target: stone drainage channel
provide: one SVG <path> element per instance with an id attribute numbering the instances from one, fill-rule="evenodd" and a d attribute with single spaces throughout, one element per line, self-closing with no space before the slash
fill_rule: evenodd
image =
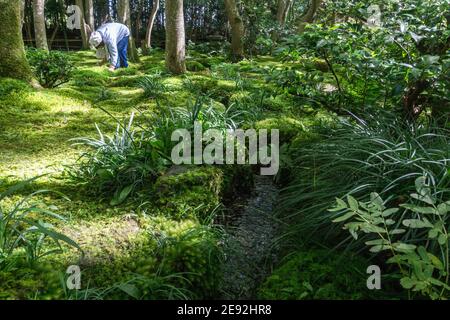
<path id="1" fill-rule="evenodd" d="M 274 211 L 278 195 L 278 190 L 273 181 L 273 178 L 268 176 L 255 176 L 255 188 L 251 196 L 244 203 L 239 217 L 232 222 L 227 228 L 229 234 L 224 269 L 224 282 L 222 287 L 223 299 L 230 299 L 232 300 L 256 298 L 256 290 L 264 279 L 270 274 L 271 266 L 276 261 L 276 249 L 274 246 L 274 242 L 279 226 L 274 217 Z"/>

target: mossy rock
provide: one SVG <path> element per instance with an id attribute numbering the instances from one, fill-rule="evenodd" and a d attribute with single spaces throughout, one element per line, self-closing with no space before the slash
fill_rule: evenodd
<path id="1" fill-rule="evenodd" d="M 291 256 L 268 277 L 259 290 L 258 296 L 262 299 L 277 300 L 287 300 L 320 299 L 334 300 L 349 299 L 353 300 L 358 299 L 366 299 L 370 297 L 370 291 L 366 286 L 366 269 L 369 264 L 365 259 L 338 253 L 334 253 L 324 250 L 309 249 L 311 250 L 297 252 Z"/>
<path id="2" fill-rule="evenodd" d="M 256 129 L 258 130 L 265 129 L 269 130 L 275 129 L 279 130 L 280 144 L 288 143 L 292 141 L 299 133 L 306 130 L 304 124 L 300 121 L 296 119 L 288 117 L 280 117 L 278 118 L 270 118 L 260 121 L 256 123 Z"/>
<path id="3" fill-rule="evenodd" d="M 189 217 L 193 217 L 201 219 L 208 217 L 221 202 L 221 196 L 224 178 L 223 172 L 219 168 L 206 166 L 204 167 L 193 167 L 185 171 L 171 171 L 157 180 L 154 186 L 155 191 L 159 196 L 157 203 L 161 209 L 161 213 L 177 219 Z"/>
<path id="4" fill-rule="evenodd" d="M 206 70 L 206 67 L 200 62 L 193 60 L 195 61 L 187 61 L 186 66 L 187 70 L 193 72 L 197 72 Z"/>

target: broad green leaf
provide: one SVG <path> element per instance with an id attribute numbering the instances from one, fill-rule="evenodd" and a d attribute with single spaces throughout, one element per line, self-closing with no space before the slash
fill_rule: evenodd
<path id="1" fill-rule="evenodd" d="M 111 200 L 111 205 L 114 206 L 118 205 L 125 201 L 126 199 L 132 191 L 133 189 L 133 185 L 132 185 L 125 187 L 118 195 Z"/>
<path id="2" fill-rule="evenodd" d="M 388 241 L 384 239 L 378 239 L 374 240 L 371 240 L 364 243 L 369 246 L 378 245 L 388 245 L 390 244 L 389 241 Z"/>
<path id="3" fill-rule="evenodd" d="M 447 203 L 443 203 L 439 205 L 438 204 L 437 210 L 439 215 L 443 215 L 447 214 L 450 210 L 450 205 L 447 204 Z"/>
<path id="4" fill-rule="evenodd" d="M 348 195 L 347 198 L 349 205 L 352 210 L 357 211 L 359 207 L 358 201 L 353 197 L 350 195 Z"/>
<path id="5" fill-rule="evenodd" d="M 124 292 L 131 297 L 137 300 L 141 298 L 140 291 L 137 287 L 131 284 L 126 284 L 126 283 L 118 286 L 118 288 Z"/>
<path id="6" fill-rule="evenodd" d="M 425 247 L 421 246 L 420 245 L 417 249 L 417 251 L 420 256 L 424 261 L 429 262 L 430 262 L 430 259 L 429 258 L 426 250 Z"/>
<path id="7" fill-rule="evenodd" d="M 416 246 L 414 245 L 402 243 L 398 242 L 393 244 L 394 249 L 400 252 L 402 252 L 407 253 L 415 250 L 416 248 Z"/>
<path id="8" fill-rule="evenodd" d="M 407 231 L 404 229 L 395 229 L 389 232 L 391 235 L 396 235 L 405 233 Z"/>
<path id="9" fill-rule="evenodd" d="M 440 259 L 438 258 L 434 255 L 430 253 L 428 253 L 428 256 L 432 264 L 439 270 L 444 270 L 444 266 Z"/>
<path id="10" fill-rule="evenodd" d="M 385 250 L 389 250 L 391 247 L 388 245 L 376 245 L 370 248 L 370 252 L 377 253 Z"/>
<path id="11" fill-rule="evenodd" d="M 344 215 L 333 220 L 332 222 L 337 223 L 345 221 L 349 219 L 354 216 L 355 216 L 355 213 L 353 212 L 349 212 L 345 214 Z"/>
<path id="12" fill-rule="evenodd" d="M 433 228 L 435 229 L 431 229 L 428 234 L 428 237 L 432 239 L 436 238 L 438 235 L 440 231 L 439 229 Z"/>
<path id="13" fill-rule="evenodd" d="M 402 207 L 417 213 L 428 214 L 439 214 L 434 207 L 422 207 L 411 204 L 402 204 L 401 207 Z"/>
<path id="14" fill-rule="evenodd" d="M 384 211 L 383 210 L 382 216 L 384 217 L 388 217 L 392 215 L 393 214 L 397 213 L 399 210 L 399 208 L 390 208 L 392 209 L 388 209 Z"/>
<path id="15" fill-rule="evenodd" d="M 403 288 L 408 290 L 413 288 L 417 283 L 417 281 L 412 279 L 413 278 L 405 277 L 401 279 L 400 282 Z"/>
<path id="16" fill-rule="evenodd" d="M 442 246 L 446 244 L 448 240 L 446 235 L 442 233 L 441 233 L 438 238 L 438 243 Z"/>
<path id="17" fill-rule="evenodd" d="M 404 226 L 414 229 L 427 228 L 433 228 L 433 226 L 430 222 L 417 219 L 406 219 L 402 221 L 402 222 Z"/>

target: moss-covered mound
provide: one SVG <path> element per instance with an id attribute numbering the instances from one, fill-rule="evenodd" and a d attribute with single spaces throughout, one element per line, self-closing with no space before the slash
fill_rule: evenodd
<path id="1" fill-rule="evenodd" d="M 366 282 L 367 278 L 366 271 L 368 264 L 364 259 L 335 253 L 331 253 L 327 250 L 309 250 L 298 252 L 290 257 L 274 271 L 272 275 L 264 282 L 259 291 L 259 298 L 264 299 L 298 300 L 307 299 L 330 299 L 334 300 L 343 299 L 359 299 L 370 298 L 371 292 L 367 289 Z"/>

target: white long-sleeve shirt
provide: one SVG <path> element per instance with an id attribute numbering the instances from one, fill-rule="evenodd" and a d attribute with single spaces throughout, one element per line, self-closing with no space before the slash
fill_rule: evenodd
<path id="1" fill-rule="evenodd" d="M 128 27 L 122 24 L 118 23 L 106 23 L 100 27 L 97 31 L 101 34 L 103 42 L 107 49 L 110 57 L 110 61 L 111 65 L 116 66 L 118 63 L 118 59 L 119 59 L 117 46 L 120 41 L 124 38 L 130 36 L 130 32 Z"/>

